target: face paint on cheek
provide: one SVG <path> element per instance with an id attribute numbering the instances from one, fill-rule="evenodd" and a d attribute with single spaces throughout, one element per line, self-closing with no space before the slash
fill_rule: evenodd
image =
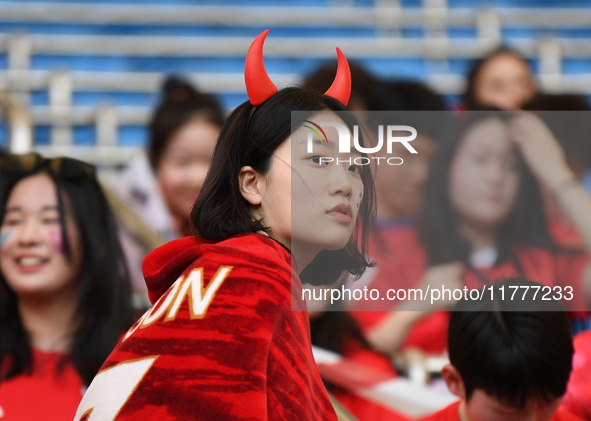
<path id="1" fill-rule="evenodd" d="M 61 232 L 60 232 L 56 230 L 52 230 L 49 234 L 49 236 L 50 242 L 54 249 L 63 254 L 63 245 Z"/>
<path id="2" fill-rule="evenodd" d="M 361 201 L 363 196 L 363 191 L 360 189 L 356 188 L 355 191 L 355 206 L 356 210 L 359 210 Z"/>
<path id="3" fill-rule="evenodd" d="M 11 234 L 11 230 L 7 230 L 1 233 L 0 234 L 0 247 L 4 245 L 5 243 L 9 238 Z"/>

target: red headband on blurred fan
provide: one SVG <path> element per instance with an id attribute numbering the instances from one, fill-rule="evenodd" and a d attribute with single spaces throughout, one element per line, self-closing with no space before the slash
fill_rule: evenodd
<path id="1" fill-rule="evenodd" d="M 261 104 L 277 92 L 278 89 L 271 80 L 268 75 L 265 68 L 263 58 L 263 45 L 269 30 L 266 30 L 258 35 L 252 43 L 247 54 L 245 66 L 245 82 L 250 103 L 256 106 Z M 337 74 L 334 81 L 330 87 L 324 94 L 333 97 L 345 105 L 347 105 L 351 94 L 351 76 L 349 66 L 347 60 L 341 50 L 337 46 L 338 64 Z"/>

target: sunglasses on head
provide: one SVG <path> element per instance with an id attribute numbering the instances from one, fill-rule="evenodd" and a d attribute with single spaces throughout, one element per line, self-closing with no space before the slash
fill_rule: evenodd
<path id="1" fill-rule="evenodd" d="M 42 168 L 46 168 L 53 175 L 67 179 L 95 178 L 95 170 L 94 166 L 85 162 L 75 159 L 66 157 L 46 158 L 34 152 L 19 155 L 14 154 L 6 155 L 0 158 L 0 174 L 20 174 L 33 172 Z"/>

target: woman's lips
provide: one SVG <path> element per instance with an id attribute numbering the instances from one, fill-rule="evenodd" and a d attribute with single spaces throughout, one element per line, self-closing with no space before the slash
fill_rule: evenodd
<path id="1" fill-rule="evenodd" d="M 351 216 L 346 215 L 338 212 L 329 212 L 328 215 L 330 215 L 336 219 L 345 223 L 350 223 L 352 219 Z"/>
<path id="2" fill-rule="evenodd" d="M 341 204 L 336 206 L 326 213 L 336 219 L 340 222 L 348 224 L 352 221 L 352 210 L 351 205 Z"/>
<path id="3" fill-rule="evenodd" d="M 24 256 L 16 259 L 15 260 L 16 265 L 19 272 L 27 274 L 38 272 L 40 270 L 45 267 L 49 260 L 34 256 Z"/>
<path id="4" fill-rule="evenodd" d="M 487 201 L 492 203 L 496 204 L 501 202 L 501 196 L 497 194 L 491 194 L 486 197 Z"/>

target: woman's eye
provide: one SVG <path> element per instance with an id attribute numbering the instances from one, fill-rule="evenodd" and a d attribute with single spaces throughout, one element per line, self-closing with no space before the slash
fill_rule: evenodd
<path id="1" fill-rule="evenodd" d="M 59 224 L 60 222 L 58 217 L 46 217 L 48 218 L 43 218 L 42 221 L 45 224 Z"/>
<path id="2" fill-rule="evenodd" d="M 349 171 L 354 173 L 356 174 L 360 174 L 362 170 L 361 166 L 357 165 L 353 165 L 348 168 Z"/>
<path id="3" fill-rule="evenodd" d="M 328 163 L 327 161 L 321 162 L 321 156 L 313 156 L 309 158 L 312 162 L 318 165 L 328 165 Z"/>
<path id="4" fill-rule="evenodd" d="M 19 219 L 9 219 L 4 221 L 3 225 L 8 226 L 16 226 L 20 224 L 21 222 L 21 220 Z"/>

